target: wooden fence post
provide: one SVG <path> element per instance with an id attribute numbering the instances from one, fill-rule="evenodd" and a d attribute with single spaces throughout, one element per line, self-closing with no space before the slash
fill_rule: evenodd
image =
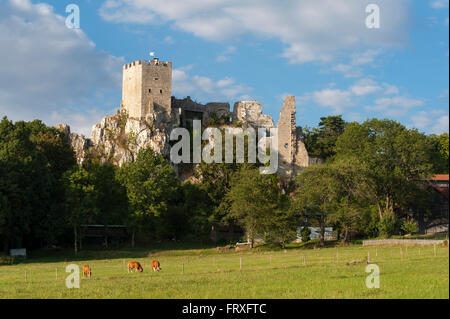
<path id="1" fill-rule="evenodd" d="M 240 272 L 242 269 L 242 257 L 240 257 Z"/>
<path id="2" fill-rule="evenodd" d="M 370 263 L 370 251 L 368 251 L 368 255 L 367 262 Z"/>
<path id="3" fill-rule="evenodd" d="M 27 281 L 27 271 L 25 269 L 25 281 Z"/>
<path id="4" fill-rule="evenodd" d="M 184 274 L 184 261 L 182 264 L 182 274 Z"/>
<path id="5" fill-rule="evenodd" d="M 59 269 L 55 268 L 56 272 L 56 280 L 58 280 L 58 270 Z"/>

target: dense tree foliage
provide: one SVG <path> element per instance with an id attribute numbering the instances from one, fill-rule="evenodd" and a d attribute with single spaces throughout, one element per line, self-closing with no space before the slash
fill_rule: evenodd
<path id="1" fill-rule="evenodd" d="M 344 131 L 346 122 L 343 120 L 341 115 L 335 116 L 321 117 L 319 127 L 310 129 L 305 127 L 304 134 L 304 139 L 306 147 L 310 155 L 321 158 L 325 160 L 335 155 L 335 148 L 336 142 L 338 138 Z"/>
<path id="2" fill-rule="evenodd" d="M 64 220 L 63 209 L 63 188 L 61 184 L 63 173 L 75 164 L 74 154 L 66 142 L 64 134 L 55 129 L 45 126 L 41 121 L 25 122 L 21 121 L 13 123 L 5 117 L 0 123 L 0 235 L 5 250 L 13 246 L 25 246 L 33 247 L 53 244 L 63 231 Z"/>
<path id="3" fill-rule="evenodd" d="M 126 190 L 129 206 L 128 218 L 127 223 L 132 231 L 132 246 L 134 246 L 134 239 L 136 231 L 142 231 L 145 225 L 153 224 L 154 227 L 157 219 L 151 217 L 158 217 L 167 213 L 171 203 L 175 201 L 175 197 L 178 185 L 178 180 L 170 164 L 160 155 L 156 156 L 150 148 L 139 151 L 135 162 L 129 162 L 124 164 L 119 171 L 118 176 L 119 180 Z"/>
<path id="4" fill-rule="evenodd" d="M 243 230 L 246 234 L 240 240 L 275 242 L 283 245 L 296 238 L 299 226 L 315 226 L 320 228 L 320 242 L 324 243 L 325 227 L 331 226 L 342 240 L 379 236 L 389 236 L 395 233 L 408 234 L 423 230 L 432 218 L 431 209 L 436 193 L 426 187 L 426 180 L 433 174 L 448 173 L 449 139 L 448 134 L 426 135 L 393 121 L 372 119 L 362 123 L 346 123 L 340 115 L 321 118 L 318 128 L 304 130 L 305 143 L 311 155 L 326 159 L 325 164 L 313 166 L 304 170 L 292 181 L 273 175 L 261 175 L 258 168 L 261 164 L 200 164 L 195 167 L 193 179 L 181 183 L 168 160 L 149 149 L 142 149 L 133 161 L 119 167 L 107 162 L 101 162 L 93 156 L 78 165 L 64 133 L 39 121 L 14 123 L 5 118 L 0 123 L 0 237 L 4 250 L 13 247 L 37 248 L 53 245 L 73 246 L 75 254 L 83 247 L 84 225 L 104 225 L 104 247 L 110 246 L 108 225 L 127 225 L 131 244 L 168 240 L 210 241 L 216 228 L 228 229 L 230 235 L 236 230 Z"/>

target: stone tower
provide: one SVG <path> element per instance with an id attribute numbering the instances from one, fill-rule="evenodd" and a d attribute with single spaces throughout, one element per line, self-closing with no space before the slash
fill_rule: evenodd
<path id="1" fill-rule="evenodd" d="M 152 113 L 157 109 L 159 111 L 164 111 L 170 118 L 171 114 L 171 98 L 172 76 L 172 62 L 162 62 L 156 58 L 148 61 L 144 60 L 139 60 L 123 66 L 123 79 L 122 100 L 121 109 L 126 110 L 131 118 L 143 119 L 148 115 Z"/>
<path id="2" fill-rule="evenodd" d="M 283 176 L 288 177 L 294 177 L 304 168 L 314 164 L 320 163 L 320 159 L 312 158 L 309 156 L 303 141 L 303 135 L 301 127 L 296 127 L 296 119 L 295 96 L 287 96 L 284 102 L 284 105 L 281 111 L 277 128 L 278 128 L 278 144 L 279 154 L 278 173 Z"/>

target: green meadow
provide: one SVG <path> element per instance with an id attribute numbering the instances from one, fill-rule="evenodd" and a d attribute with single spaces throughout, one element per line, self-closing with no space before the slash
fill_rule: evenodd
<path id="1" fill-rule="evenodd" d="M 31 256 L 17 264 L 0 266 L 0 298 L 74 298 L 78 299 L 129 298 L 252 298 L 267 298 L 271 299 L 286 298 L 300 299 L 307 298 L 362 298 L 366 299 L 385 298 L 449 298 L 449 247 L 437 247 L 435 256 L 434 247 L 366 247 L 355 245 L 351 246 L 311 249 L 289 247 L 284 250 L 258 250 L 237 252 L 233 251 L 220 252 L 215 249 L 132 249 L 83 251 L 75 258 L 61 252 L 50 257 Z M 79 264 L 81 273 L 83 264 L 90 264 L 92 271 L 92 279 L 80 278 L 80 289 L 67 289 L 65 267 L 70 264 Z M 366 284 L 368 257 L 371 264 L 376 264 L 380 271 L 380 288 L 368 289 Z M 126 266 L 130 260 L 140 261 L 144 269 L 143 273 L 128 273 Z M 160 260 L 162 272 L 154 272 L 148 267 L 152 259 Z"/>

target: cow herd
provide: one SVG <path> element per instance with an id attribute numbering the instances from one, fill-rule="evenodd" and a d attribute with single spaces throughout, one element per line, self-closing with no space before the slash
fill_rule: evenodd
<path id="1" fill-rule="evenodd" d="M 130 261 L 127 266 L 128 272 L 129 273 L 133 271 L 138 272 L 143 272 L 143 268 L 139 262 L 135 261 Z M 87 278 L 91 278 L 92 273 L 90 265 L 84 265 L 83 268 L 83 276 Z M 150 268 L 151 267 L 153 271 L 158 271 L 158 272 L 162 269 L 160 266 L 160 262 L 157 260 L 152 260 L 150 264 Z"/>

